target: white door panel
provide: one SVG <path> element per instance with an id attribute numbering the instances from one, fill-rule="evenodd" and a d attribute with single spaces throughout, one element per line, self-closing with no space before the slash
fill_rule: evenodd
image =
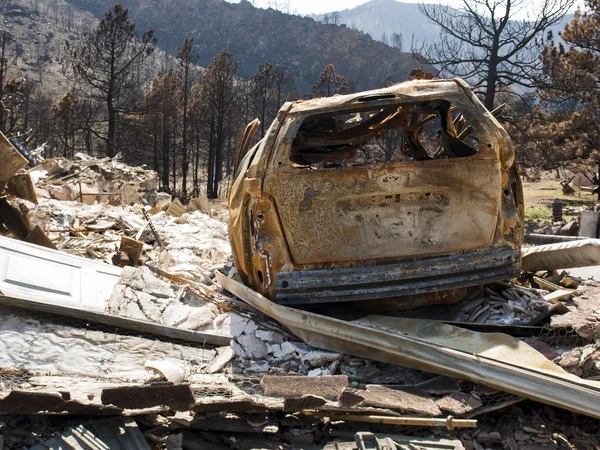
<path id="1" fill-rule="evenodd" d="M 4 295 L 46 303 L 73 307 L 101 312 L 105 310 L 106 304 L 120 276 L 122 269 L 107 264 L 68 254 L 31 244 L 0 236 L 0 290 Z"/>

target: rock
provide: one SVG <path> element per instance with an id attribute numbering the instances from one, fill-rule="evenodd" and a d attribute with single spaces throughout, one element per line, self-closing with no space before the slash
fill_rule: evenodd
<path id="1" fill-rule="evenodd" d="M 465 450 L 474 450 L 474 447 L 472 441 L 462 440 L 461 439 L 461 443 L 462 443 Z"/>
<path id="2" fill-rule="evenodd" d="M 351 407 L 359 404 L 365 399 L 360 393 L 361 391 L 354 389 L 349 388 L 343 391 L 338 398 L 338 401 L 342 407 Z"/>
<path id="3" fill-rule="evenodd" d="M 245 334 L 237 338 L 237 341 L 242 348 L 244 349 L 245 353 L 249 355 L 254 359 L 258 361 L 267 358 L 268 354 L 266 344 L 259 338 L 255 334 L 249 335 Z"/>
<path id="4" fill-rule="evenodd" d="M 302 358 L 303 361 L 308 361 L 311 367 L 320 367 L 340 359 L 342 355 L 338 353 L 331 352 L 319 350 L 313 350 L 303 355 Z"/>
<path id="5" fill-rule="evenodd" d="M 578 366 L 581 354 L 581 349 L 574 349 L 570 351 L 563 354 L 559 362 L 559 365 L 564 368 L 569 367 L 573 367 Z"/>
<path id="6" fill-rule="evenodd" d="M 231 342 L 231 346 L 233 350 L 236 357 L 236 358 L 241 359 L 248 359 L 250 356 L 245 351 L 241 345 L 239 344 L 234 340 Z"/>
<path id="7" fill-rule="evenodd" d="M 221 347 L 217 349 L 217 355 L 215 359 L 205 368 L 205 372 L 211 374 L 218 372 L 222 369 L 227 365 L 234 355 L 234 351 L 232 347 Z"/>
<path id="8" fill-rule="evenodd" d="M 507 447 L 511 450 L 518 450 L 519 448 L 517 443 L 515 439 L 511 437 L 507 437 L 504 441 Z"/>
<path id="9" fill-rule="evenodd" d="M 258 374 L 264 374 L 268 373 L 269 367 L 269 365 L 267 361 L 262 361 L 258 362 L 254 362 L 248 366 L 244 367 L 244 371 L 247 373 Z"/>
<path id="10" fill-rule="evenodd" d="M 363 404 L 372 406 L 395 409 L 423 414 L 430 416 L 437 416 L 441 414 L 441 410 L 427 393 L 417 388 L 392 389 L 379 385 L 366 385 L 366 391 L 361 391 L 360 395 L 364 397 Z"/>
<path id="11" fill-rule="evenodd" d="M 449 412 L 453 414 L 460 415 L 470 412 L 482 406 L 481 400 L 477 397 L 460 392 L 456 392 L 448 396 L 436 400 L 436 404 L 441 410 Z"/>
<path id="12" fill-rule="evenodd" d="M 296 376 L 264 376 L 261 382 L 265 395 L 299 396 L 308 393 L 319 396 L 337 398 L 348 386 L 348 377 L 344 376 L 326 376 L 318 377 Z"/>
<path id="13" fill-rule="evenodd" d="M 558 234 L 560 235 L 569 236 L 578 236 L 579 228 L 579 224 L 577 220 L 572 220 L 565 225 L 561 227 Z"/>
<path id="14" fill-rule="evenodd" d="M 166 442 L 166 446 L 167 450 L 183 450 L 183 434 L 179 433 L 180 434 L 172 434 L 167 437 Z"/>
<path id="15" fill-rule="evenodd" d="M 548 359 L 552 361 L 559 356 L 558 352 L 557 352 L 544 342 L 534 339 L 524 339 L 524 342 L 542 354 Z"/>
<path id="16" fill-rule="evenodd" d="M 154 276 L 150 269 L 144 266 L 137 268 L 127 266 L 123 270 L 119 284 L 123 284 L 129 286 L 131 289 L 149 294 L 155 297 L 164 298 L 175 297 L 175 292 L 169 283 L 160 280 Z"/>
<path id="17" fill-rule="evenodd" d="M 230 330 L 231 334 L 235 339 L 243 333 L 247 334 L 251 334 L 255 332 L 258 328 L 257 324 L 250 320 L 242 317 L 236 314 L 231 314 Z"/>
<path id="18" fill-rule="evenodd" d="M 530 439 L 531 438 L 531 434 L 524 432 L 526 431 L 520 430 L 515 430 L 514 434 L 514 438 L 518 441 L 526 441 Z"/>
<path id="19" fill-rule="evenodd" d="M 326 401 L 323 397 L 308 394 L 308 395 L 288 397 L 284 400 L 284 412 L 290 413 L 295 412 L 306 410 L 313 410 L 325 405 Z"/>
<path id="20" fill-rule="evenodd" d="M 257 330 L 254 334 L 259 338 L 264 341 L 269 342 L 273 340 L 273 332 L 271 331 Z"/>
<path id="21" fill-rule="evenodd" d="M 472 443 L 474 450 L 485 450 L 484 448 L 477 440 L 473 440 Z"/>
<path id="22" fill-rule="evenodd" d="M 281 357 L 285 358 L 286 357 L 291 356 L 295 356 L 296 352 L 296 347 L 291 343 L 286 341 L 281 344 Z"/>
<path id="23" fill-rule="evenodd" d="M 540 428 L 527 426 L 523 426 L 522 428 L 524 432 L 535 434 L 540 434 L 544 433 L 544 429 Z"/>
<path id="24" fill-rule="evenodd" d="M 585 339 L 592 339 L 600 333 L 600 327 L 596 326 L 592 326 L 591 324 L 581 324 L 574 327 L 575 332 L 580 336 Z"/>
<path id="25" fill-rule="evenodd" d="M 174 325 L 184 329 L 193 330 L 197 330 L 207 326 L 207 325 L 212 324 L 215 317 L 218 311 L 217 307 L 213 304 L 207 304 L 201 307 L 191 308 L 186 318 L 178 323 Z"/>

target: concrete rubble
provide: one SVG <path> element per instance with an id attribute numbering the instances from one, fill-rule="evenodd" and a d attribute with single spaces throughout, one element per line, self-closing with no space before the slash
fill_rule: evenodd
<path id="1" fill-rule="evenodd" d="M 28 171 L 36 186 L 36 193 L 38 197 L 55 199 L 65 201 L 78 200 L 83 203 L 92 204 L 98 202 L 116 204 L 126 204 L 137 203 L 153 206 L 162 198 L 158 193 L 158 178 L 156 172 L 139 167 L 131 167 L 119 161 L 119 156 L 112 158 L 95 158 L 82 153 L 77 153 L 73 159 L 58 158 L 46 159 L 39 165 L 32 168 Z"/>
<path id="2" fill-rule="evenodd" d="M 393 439 L 400 448 L 438 448 L 491 449 L 600 448 L 600 428 L 597 420 L 473 383 L 307 345 L 279 323 L 228 293 L 215 282 L 216 270 L 235 276 L 227 234 L 228 213 L 223 203 L 198 201 L 192 208 L 158 193 L 155 174 L 112 160 L 96 160 L 80 154 L 73 160 L 50 160 L 30 170 L 39 204 L 11 196 L 7 199 L 26 213 L 31 225 L 38 226 L 60 251 L 112 264 L 123 236 L 142 242 L 141 258 L 135 267 L 126 264 L 102 314 L 128 318 L 194 332 L 231 336 L 230 346 L 173 339 L 76 318 L 3 305 L 0 311 L 0 449 L 87 448 L 63 442 L 88 431 L 99 441 L 105 414 L 114 416 L 133 430 L 146 441 L 133 448 L 197 449 L 202 448 L 355 448 L 356 432 L 374 433 L 361 439 Z M 402 317 L 440 320 L 478 330 L 512 334 L 564 369 L 586 380 L 600 380 L 600 283 L 538 272 L 510 282 L 498 282 L 466 291 L 459 302 L 409 310 L 376 312 Z M 458 420 L 477 419 L 477 428 L 417 427 L 389 425 L 396 418 L 446 419 L 448 415 Z M 384 418 L 375 424 L 342 419 L 348 414 Z M 350 321 L 369 315 L 352 309 Z M 562 296 L 548 297 L 559 289 L 567 292 Z M 61 444 L 72 447 L 52 447 L 52 438 Z"/>

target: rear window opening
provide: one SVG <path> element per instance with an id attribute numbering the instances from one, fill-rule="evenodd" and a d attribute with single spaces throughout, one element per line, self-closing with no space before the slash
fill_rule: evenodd
<path id="1" fill-rule="evenodd" d="M 420 161 L 436 159 L 469 157 L 477 153 L 480 147 L 472 127 L 458 109 L 445 100 L 413 104 L 382 106 L 373 109 L 311 116 L 303 121 L 292 143 L 291 161 L 298 166 L 320 168 L 367 165 L 379 162 L 408 161 Z"/>

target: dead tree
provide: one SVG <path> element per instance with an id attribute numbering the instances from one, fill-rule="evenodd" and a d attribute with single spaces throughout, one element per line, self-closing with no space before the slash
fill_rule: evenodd
<path id="1" fill-rule="evenodd" d="M 186 35 L 182 46 L 178 47 L 177 58 L 180 71 L 180 75 L 182 82 L 182 97 L 183 101 L 182 116 L 183 121 L 182 126 L 182 151 L 181 155 L 182 159 L 181 163 L 182 171 L 182 189 L 183 197 L 187 198 L 187 178 L 189 170 L 190 156 L 188 150 L 188 107 L 191 87 L 194 80 L 193 66 L 198 62 L 198 56 L 193 47 L 194 38 Z"/>
<path id="2" fill-rule="evenodd" d="M 237 64 L 229 51 L 223 49 L 213 60 L 207 70 L 203 80 L 203 94 L 205 107 L 206 127 L 206 140 L 208 149 L 207 168 L 207 196 L 212 199 L 217 198 L 219 194 L 219 184 L 223 177 L 223 164 L 229 138 L 235 131 L 235 121 L 238 110 L 238 99 L 236 94 L 237 70 Z"/>
<path id="3" fill-rule="evenodd" d="M 139 64 L 153 52 L 157 41 L 152 30 L 148 30 L 139 38 L 135 35 L 135 23 L 129 19 L 127 9 L 116 3 L 112 9 L 105 12 L 104 18 L 93 31 L 85 33 L 78 46 L 71 47 L 67 40 L 67 63 L 71 68 L 78 79 L 95 91 L 100 94 L 106 106 L 107 120 L 107 134 L 97 133 L 106 143 L 106 152 L 109 157 L 114 156 L 115 137 L 118 115 L 118 100 L 123 96 L 122 92 L 135 68 Z"/>
<path id="4" fill-rule="evenodd" d="M 461 0 L 458 9 L 445 5 L 421 3 L 418 9 L 432 22 L 441 28 L 439 39 L 431 44 L 426 44 L 414 51 L 415 56 L 420 62 L 436 65 L 443 74 L 469 79 L 477 91 L 483 94 L 485 106 L 492 111 L 496 94 L 504 86 L 515 84 L 528 87 L 534 87 L 534 74 L 539 72 L 541 65 L 539 58 L 543 45 L 543 33 L 550 26 L 559 22 L 573 5 L 574 0 L 544 0 L 540 5 L 524 0 Z M 519 18 L 527 10 L 531 11 L 525 19 Z"/>
<path id="5" fill-rule="evenodd" d="M 328 64 L 324 70 L 320 74 L 318 79 L 314 84 L 312 88 L 314 95 L 320 97 L 326 97 L 338 94 L 348 94 L 350 91 L 349 81 L 343 76 L 335 73 L 335 66 L 332 64 Z"/>

